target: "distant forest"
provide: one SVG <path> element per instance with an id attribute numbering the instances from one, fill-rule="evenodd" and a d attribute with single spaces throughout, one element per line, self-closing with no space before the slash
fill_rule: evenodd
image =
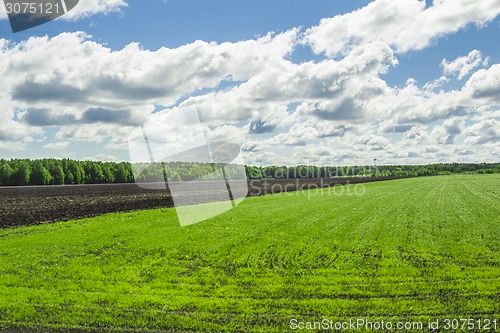
<path id="1" fill-rule="evenodd" d="M 0 164 L 0 185 L 7 186 L 40 185 L 89 184 L 120 183 L 130 183 L 135 181 L 132 165 L 126 162 L 111 162 L 79 161 L 67 159 L 42 159 L 38 160 L 20 159 L 7 160 L 1 159 Z M 349 177 L 404 176 L 425 176 L 467 173 L 482 174 L 500 173 L 500 163 L 453 163 L 449 164 L 411 165 L 349 166 L 344 167 L 326 166 L 312 166 L 302 165 L 290 167 L 284 166 L 269 166 L 265 167 L 245 166 L 246 176 L 250 179 L 277 179 Z M 208 164 L 176 162 L 162 165 L 156 164 L 143 165 L 141 172 L 138 174 L 137 181 L 144 182 L 157 180 L 159 174 L 166 176 L 171 181 L 187 181 L 200 178 L 209 179 L 214 169 L 214 165 Z"/>

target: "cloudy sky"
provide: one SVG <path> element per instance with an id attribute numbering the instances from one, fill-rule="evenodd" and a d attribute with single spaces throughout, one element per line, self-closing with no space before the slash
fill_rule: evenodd
<path id="1" fill-rule="evenodd" d="M 15 34 L 11 32 L 4 8 L 0 5 L 0 158 L 68 157 L 78 159 L 129 160 L 128 138 L 136 128 L 154 117 L 197 110 L 213 138 L 239 143 L 245 163 L 254 165 L 285 164 L 350 165 L 371 163 L 376 157 L 380 164 L 414 164 L 444 162 L 499 162 L 500 156 L 500 2 L 496 0 L 377 0 L 373 1 L 307 0 L 80 0 L 78 6 L 66 16 L 36 28 Z M 164 133 L 175 141 L 177 133 Z"/>

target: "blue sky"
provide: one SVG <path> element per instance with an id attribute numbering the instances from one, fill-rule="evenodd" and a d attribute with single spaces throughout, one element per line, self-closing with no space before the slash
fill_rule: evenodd
<path id="1" fill-rule="evenodd" d="M 160 0 L 126 1 L 82 0 L 67 16 L 38 27 L 14 34 L 2 11 L 0 18 L 0 158 L 70 157 L 79 159 L 130 160 L 128 136 L 141 124 L 169 120 L 169 115 L 197 108 L 211 137 L 239 143 L 245 161 L 250 164 L 326 164 L 337 165 L 368 164 L 376 156 L 381 163 L 494 162 L 499 161 L 500 47 L 495 41 L 500 31 L 500 4 L 496 1 L 447 0 L 423 3 L 417 0 L 335 1 L 256 1 Z M 172 133 L 167 141 L 183 142 Z"/>
<path id="2" fill-rule="evenodd" d="M 120 7 L 120 13 L 99 14 L 73 21 L 58 20 L 17 34 L 10 34 L 9 39 L 19 41 L 34 35 L 42 36 L 46 34 L 53 36 L 66 31 L 85 31 L 94 36 L 94 40 L 107 44 L 114 49 L 119 49 L 132 42 L 140 42 L 145 48 L 153 50 L 163 46 L 174 48 L 198 40 L 224 42 L 228 41 L 235 42 L 244 39 L 251 39 L 271 31 L 280 32 L 299 26 L 311 26 L 317 24 L 321 18 L 336 14 L 349 12 L 367 4 L 370 1 L 332 1 L 322 0 L 311 2 L 297 0 L 287 1 L 238 1 L 168 0 L 146 0 L 142 1 L 127 1 L 127 7 Z M 0 28 L 8 37 L 10 28 L 8 22 L 4 20 Z"/>

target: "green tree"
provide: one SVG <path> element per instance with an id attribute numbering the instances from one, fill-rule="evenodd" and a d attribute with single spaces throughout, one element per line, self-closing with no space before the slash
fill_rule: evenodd
<path id="1" fill-rule="evenodd" d="M 12 183 L 11 185 L 21 186 L 28 185 L 30 181 L 31 169 L 28 161 L 24 160 L 19 160 L 15 165 L 14 172 L 11 178 L 12 179 Z"/>
<path id="2" fill-rule="evenodd" d="M 116 181 L 115 174 L 115 170 L 114 163 L 104 163 L 102 167 L 103 173 L 103 182 L 108 183 L 115 183 Z"/>
<path id="3" fill-rule="evenodd" d="M 64 183 L 65 175 L 63 169 L 61 165 L 55 165 L 53 169 L 51 170 L 52 182 L 55 185 L 63 185 Z"/>
<path id="4" fill-rule="evenodd" d="M 73 174 L 70 170 L 67 170 L 65 173 L 64 180 L 64 184 L 74 184 L 74 180 L 75 178 Z"/>
<path id="5" fill-rule="evenodd" d="M 8 163 L 6 163 L 2 165 L 0 169 L 0 184 L 3 185 L 12 185 L 12 176 L 14 172 L 14 171 Z"/>
<path id="6" fill-rule="evenodd" d="M 40 161 L 35 161 L 34 163 L 32 172 L 30 180 L 30 184 L 35 185 L 46 185 L 51 183 L 51 176 L 49 172 Z"/>
<path id="7" fill-rule="evenodd" d="M 128 180 L 127 170 L 125 165 L 124 163 L 120 163 L 117 167 L 115 173 L 115 178 L 116 182 L 121 183 L 126 183 Z"/>
<path id="8" fill-rule="evenodd" d="M 86 174 L 87 182 L 92 184 L 101 183 L 102 183 L 104 179 L 104 175 L 100 163 L 98 162 L 89 161 L 86 165 Z"/>

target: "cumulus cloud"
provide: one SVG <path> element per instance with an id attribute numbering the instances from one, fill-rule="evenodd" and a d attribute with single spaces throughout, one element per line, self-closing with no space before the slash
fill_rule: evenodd
<path id="1" fill-rule="evenodd" d="M 304 146 L 309 142 L 318 138 L 318 132 L 317 128 L 305 125 L 300 123 L 296 123 L 286 132 L 278 134 L 271 138 L 265 141 L 267 145 L 277 145 L 300 146 Z"/>
<path id="2" fill-rule="evenodd" d="M 472 75 L 465 85 L 463 91 L 466 96 L 476 101 L 480 105 L 494 104 L 499 105 L 500 103 L 500 64 L 496 64 L 487 69 L 481 69 Z"/>
<path id="3" fill-rule="evenodd" d="M 230 76 L 235 80 L 246 80 L 260 71 L 263 64 L 272 64 L 274 59 L 280 59 L 290 52 L 295 32 L 291 31 L 274 37 L 269 35 L 256 40 L 233 43 L 214 44 L 199 41 L 173 49 L 162 48 L 156 51 L 142 50 L 139 44 L 133 43 L 118 51 L 113 51 L 102 45 L 89 41 L 90 36 L 83 33 L 65 33 L 52 38 L 31 38 L 24 42 L 7 47 L 2 53 L 7 65 L 4 74 L 4 80 L 9 79 L 13 87 L 12 98 L 17 101 L 32 104 L 57 103 L 88 104 L 119 107 L 155 102 L 164 105 L 173 104 L 180 98 L 202 88 L 215 88 L 221 81 Z M 20 81 L 16 74 L 21 68 L 29 70 L 30 74 L 26 79 Z"/>
<path id="4" fill-rule="evenodd" d="M 493 143 L 498 144 L 500 141 L 500 124 L 494 119 L 490 119 L 472 125 L 466 129 L 466 134 L 468 137 L 465 141 L 473 145 L 477 145 L 489 143 Z"/>
<path id="5" fill-rule="evenodd" d="M 346 119 L 356 119 L 360 121 L 376 117 L 377 107 L 372 108 L 366 102 L 375 101 L 388 90 L 387 84 L 379 78 L 380 73 L 385 73 L 388 67 L 398 63 L 391 49 L 382 43 L 372 43 L 355 49 L 351 54 L 340 61 L 327 60 L 319 62 L 307 62 L 300 64 L 293 63 L 286 59 L 273 62 L 271 66 L 262 68 L 260 72 L 242 84 L 227 90 L 214 92 L 199 96 L 189 98 L 180 105 L 187 107 L 193 107 L 199 109 L 205 120 L 228 120 L 239 121 L 263 118 L 267 120 L 277 114 L 282 114 L 290 103 L 302 103 L 299 112 L 325 120 Z"/>
<path id="6" fill-rule="evenodd" d="M 206 127 L 205 134 L 214 140 L 227 140 L 240 144 L 249 164 L 344 163 L 369 163 L 375 156 L 382 161 L 424 162 L 428 159 L 438 160 L 459 152 L 470 151 L 478 144 L 491 145 L 498 142 L 498 134 L 494 129 L 500 103 L 500 65 L 494 63 L 489 69 L 481 52 L 477 50 L 451 61 L 444 59 L 441 65 L 446 75 L 420 85 L 410 77 L 405 86 L 390 86 L 383 76 L 399 65 L 399 54 L 425 48 L 443 35 L 457 31 L 472 23 L 481 26 L 500 13 L 498 1 L 441 0 L 426 8 L 424 1 L 410 0 L 398 1 L 376 0 L 358 11 L 322 20 L 320 24 L 304 31 L 294 28 L 278 34 L 271 33 L 259 38 L 230 43 L 212 43 L 197 41 L 176 48 L 144 49 L 139 43 L 132 43 L 119 50 L 113 50 L 84 33 L 64 33 L 52 38 L 36 37 L 17 43 L 0 38 L 0 149 L 22 150 L 30 143 L 23 138 L 43 136 L 47 126 L 57 133 L 44 145 L 45 149 L 63 149 L 73 141 L 99 143 L 105 153 L 92 158 L 110 159 L 106 150 L 113 150 L 112 155 L 125 148 L 130 131 L 148 119 L 163 124 L 151 132 L 152 138 L 166 138 L 173 142 L 189 134 L 164 122 L 167 114 L 195 110 Z M 327 56 L 296 63 L 291 55 L 299 43 Z M 453 74 L 460 79 L 470 76 L 461 88 L 445 89 Z M 484 155 L 462 154 L 468 158 Z"/>
<path id="7" fill-rule="evenodd" d="M 449 145 L 455 143 L 456 137 L 462 133 L 464 129 L 464 121 L 456 118 L 451 118 L 453 119 L 448 119 L 444 121 L 442 126 L 438 126 L 433 129 L 432 133 L 436 138 L 438 144 L 445 144 Z"/>
<path id="8" fill-rule="evenodd" d="M 320 124 L 318 130 L 319 130 L 318 134 L 320 138 L 337 137 L 343 137 L 348 130 L 349 132 L 349 128 L 348 128 L 344 125 L 321 124 Z"/>
<path id="9" fill-rule="evenodd" d="M 9 150 L 7 151 L 16 152 L 21 151 L 25 149 L 26 147 L 26 143 L 21 141 L 13 142 L 15 141 L 0 141 L 0 149 Z"/>
<path id="10" fill-rule="evenodd" d="M 414 126 L 404 134 L 402 141 L 403 145 L 409 146 L 413 146 L 425 144 L 429 142 L 430 140 L 430 136 L 428 132 L 421 126 Z"/>
<path id="11" fill-rule="evenodd" d="M 109 139 L 120 139 L 121 142 L 126 142 L 132 128 L 130 127 L 117 126 L 113 124 L 102 124 L 98 126 L 94 124 L 78 124 L 80 125 L 64 126 L 55 134 L 55 138 L 61 140 L 68 140 L 95 143 L 99 143 Z"/>
<path id="12" fill-rule="evenodd" d="M 45 102 L 66 103 L 80 103 L 119 107 L 156 102 L 165 105 L 174 104 L 178 99 L 203 88 L 216 88 L 220 82 L 229 77 L 234 80 L 246 80 L 262 71 L 262 66 L 271 66 L 291 51 L 296 32 L 293 30 L 276 36 L 268 35 L 259 39 L 239 42 L 218 44 L 199 41 L 174 49 L 162 48 L 155 51 L 143 50 L 139 44 L 133 43 L 118 51 L 113 51 L 103 45 L 90 41 L 91 37 L 83 33 L 64 33 L 52 38 L 32 38 L 18 44 L 3 43 L 7 46 L 2 49 L 2 56 L 5 63 L 3 77 L 13 86 L 12 97 L 16 101 L 34 104 L 41 104 Z M 29 76 L 19 78 L 18 71 L 22 69 L 29 70 Z"/>
<path id="13" fill-rule="evenodd" d="M 244 152 L 252 152 L 260 150 L 260 148 L 259 150 L 260 142 L 258 141 L 247 141 L 242 145 L 241 150 Z"/>
<path id="14" fill-rule="evenodd" d="M 377 135 L 367 135 L 360 137 L 357 142 L 359 144 L 358 149 L 359 150 L 363 150 L 367 149 L 372 150 L 384 150 L 387 146 L 389 144 L 389 140 L 383 136 Z"/>
<path id="15" fill-rule="evenodd" d="M 181 98 L 203 88 L 216 88 L 223 80 L 247 80 L 261 72 L 265 66 L 271 67 L 282 60 L 293 49 L 296 29 L 277 35 L 270 34 L 255 40 L 218 44 L 199 41 L 174 49 L 162 48 L 155 51 L 143 50 L 139 44 L 133 43 L 120 50 L 114 51 L 101 44 L 91 41 L 91 37 L 83 33 L 63 33 L 55 37 L 33 37 L 17 44 L 0 38 L 0 83 L 3 87 L 0 97 L 2 104 L 0 115 L 6 128 L 1 131 L 1 138 L 17 138 L 40 133 L 43 126 L 66 126 L 58 134 L 69 139 L 73 133 L 76 140 L 87 138 L 86 131 L 78 129 L 76 125 L 96 124 L 88 133 L 94 133 L 90 141 L 103 140 L 100 134 L 118 132 L 118 126 L 138 126 L 153 110 L 155 105 L 171 105 Z M 12 121 L 16 112 L 21 121 Z M 111 124 L 104 127 L 98 124 Z M 116 129 L 110 129 L 112 123 Z"/>
<path id="16" fill-rule="evenodd" d="M 458 31 L 471 23 L 480 26 L 493 19 L 500 13 L 500 3 L 495 0 L 485 0 L 480 2 L 473 0 L 444 0 L 434 1 L 432 6 L 426 7 L 425 1 L 413 0 L 396 1 L 386 0 L 376 0 L 358 10 L 347 14 L 321 20 L 320 25 L 308 29 L 305 38 L 305 43 L 311 44 L 316 53 L 324 53 L 331 57 L 348 53 L 354 46 L 376 41 L 382 42 L 392 47 L 399 53 L 403 53 L 414 50 L 420 50 L 428 46 L 436 39 L 446 34 Z"/>
<path id="17" fill-rule="evenodd" d="M 117 162 L 121 160 L 117 157 L 113 155 L 109 154 L 96 154 L 98 155 L 88 156 L 84 157 L 83 160 L 88 160 L 106 162 Z"/>
<path id="18" fill-rule="evenodd" d="M 450 81 L 446 76 L 441 76 L 441 77 L 431 82 L 425 84 L 423 88 L 425 89 L 423 90 L 433 90 L 442 87 L 442 86 Z"/>
<path id="19" fill-rule="evenodd" d="M 467 75 L 476 68 L 480 66 L 487 66 L 489 59 L 483 60 L 482 53 L 478 50 L 473 50 L 466 56 L 458 58 L 450 62 L 445 59 L 444 58 L 441 64 L 445 75 L 450 75 L 448 74 L 456 75 L 459 80 L 463 79 Z"/>
<path id="20" fill-rule="evenodd" d="M 32 126 L 59 126 L 83 124 L 110 123 L 112 124 L 130 126 L 136 126 L 140 124 L 142 119 L 135 119 L 132 110 L 115 110 L 100 108 L 91 108 L 84 111 L 79 115 L 71 113 L 63 113 L 48 109 L 29 108 L 19 112 L 18 115 L 21 121 Z"/>
<path id="21" fill-rule="evenodd" d="M 381 127 L 381 131 L 385 133 L 404 133 L 408 131 L 413 128 L 413 124 L 394 124 L 389 122 L 385 122 Z"/>
<path id="22" fill-rule="evenodd" d="M 276 126 L 265 122 L 260 119 L 253 121 L 250 124 L 249 129 L 249 133 L 254 134 L 261 134 L 265 133 L 272 132 L 276 129 Z"/>
<path id="23" fill-rule="evenodd" d="M 60 142 L 49 143 L 42 146 L 42 148 L 46 149 L 57 150 L 62 150 L 66 149 L 69 145 L 69 142 L 58 141 Z"/>

